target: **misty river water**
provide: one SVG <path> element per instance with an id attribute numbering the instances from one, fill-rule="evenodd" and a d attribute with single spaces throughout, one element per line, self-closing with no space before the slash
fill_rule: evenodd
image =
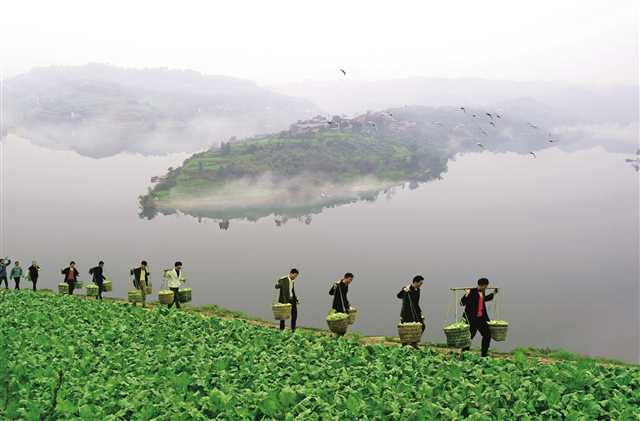
<path id="1" fill-rule="evenodd" d="M 269 319 L 275 290 L 273 280 L 295 266 L 302 272 L 296 287 L 300 300 L 299 324 L 324 328 L 329 304 L 329 285 L 348 270 L 356 274 L 348 295 L 361 314 L 352 330 L 369 335 L 395 335 L 401 303 L 395 296 L 414 274 L 422 274 L 426 279 L 421 301 L 427 324 L 424 340 L 443 343 L 442 325 L 453 317 L 451 287 L 474 285 L 482 275 L 501 288 L 500 317 L 511 322 L 508 340 L 491 346 L 505 351 L 518 346 L 564 348 L 577 353 L 639 361 L 638 174 L 624 161 L 625 155 L 608 153 L 602 147 L 567 153 L 556 147 L 539 152 L 536 160 L 526 154 L 482 152 L 458 156 L 440 180 L 424 184 L 414 190 L 400 188 L 392 198 L 382 195 L 375 203 L 363 202 L 327 209 L 313 218 L 310 224 L 294 221 L 278 228 L 271 216 L 255 222 L 231 220 L 230 230 L 221 230 L 217 222 L 183 215 L 159 216 L 149 221 L 138 218 L 138 196 L 146 191 L 150 177 L 180 164 L 188 154 L 153 157 L 127 154 L 101 159 L 86 158 L 69 151 L 52 151 L 11 136 L 6 146 L 7 170 L 6 254 L 26 264 L 36 257 L 44 271 L 38 286 L 54 289 L 61 280 L 58 270 L 74 258 L 86 280 L 88 268 L 105 259 L 105 272 L 114 280 L 113 296 L 125 296 L 129 286 L 128 269 L 142 259 L 149 260 L 156 295 L 161 269 L 171 266 L 174 260 L 183 260 L 195 304 L 212 303 Z M 490 317 L 497 309 L 489 307 Z"/>

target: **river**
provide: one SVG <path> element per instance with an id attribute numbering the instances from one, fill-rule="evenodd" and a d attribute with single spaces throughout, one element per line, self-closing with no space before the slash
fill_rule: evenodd
<path id="1" fill-rule="evenodd" d="M 508 341 L 491 345 L 501 351 L 520 346 L 564 348 L 573 352 L 639 362 L 638 174 L 623 160 L 628 156 L 610 153 L 599 147 L 569 152 L 554 147 L 537 153 L 537 158 L 514 153 L 474 153 L 457 156 L 441 179 L 413 189 L 400 189 L 390 198 L 383 194 L 376 202 L 360 202 L 324 210 L 308 223 L 293 221 L 278 227 L 271 216 L 255 222 L 232 220 L 228 230 L 220 229 L 218 222 L 179 214 L 140 220 L 137 197 L 146 191 L 151 176 L 161 174 L 170 166 L 178 166 L 188 155 L 184 154 L 156 157 L 126 154 L 100 159 L 87 158 L 70 151 L 49 150 L 12 136 L 5 145 L 7 162 L 6 253 L 26 263 L 35 257 L 44 269 L 39 287 L 55 289 L 60 279 L 59 270 L 73 258 L 83 274 L 100 259 L 106 261 L 105 271 L 114 281 L 113 296 L 125 296 L 129 288 L 128 269 L 142 259 L 149 260 L 157 294 L 160 270 L 182 259 L 195 304 L 211 303 L 270 319 L 275 278 L 295 266 L 302 272 L 296 287 L 300 299 L 299 324 L 325 328 L 324 318 L 330 305 L 328 285 L 349 270 L 356 275 L 349 294 L 351 302 L 361 310 L 354 330 L 367 335 L 395 335 L 401 303 L 395 296 L 415 273 L 426 277 L 421 303 L 428 322 L 424 340 L 443 342 L 442 324 L 453 318 L 451 286 L 471 286 L 483 275 L 500 288 L 500 317 L 510 322 Z M 491 317 L 497 309 L 489 307 Z"/>

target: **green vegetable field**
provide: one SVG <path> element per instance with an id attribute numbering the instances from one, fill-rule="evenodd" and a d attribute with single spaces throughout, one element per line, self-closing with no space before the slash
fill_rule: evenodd
<path id="1" fill-rule="evenodd" d="M 225 319 L 165 308 L 148 310 L 133 306 L 30 291 L 1 291 L 0 302 L 0 419 L 33 420 L 204 420 L 208 419 L 257 420 L 349 420 L 353 419 L 416 420 L 514 420 L 541 419 L 594 420 L 599 419 L 638 420 L 640 403 L 640 367 L 596 365 L 594 361 L 541 363 L 517 353 L 514 359 L 498 358 L 482 359 L 470 353 L 461 361 L 457 355 L 421 348 L 362 344 L 350 339 L 337 339 L 303 330 L 292 334 L 234 319 Z"/>

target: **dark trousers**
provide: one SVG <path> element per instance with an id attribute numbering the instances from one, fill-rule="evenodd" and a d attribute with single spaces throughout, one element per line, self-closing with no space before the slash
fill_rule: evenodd
<path id="1" fill-rule="evenodd" d="M 36 291 L 37 278 L 36 278 L 32 280 L 32 285 L 33 291 Z"/>
<path id="2" fill-rule="evenodd" d="M 292 306 L 291 309 L 291 331 L 295 331 L 296 327 L 297 315 L 297 304 L 294 302 L 290 302 Z M 280 330 L 284 330 L 285 328 L 285 320 L 280 320 Z"/>
<path id="3" fill-rule="evenodd" d="M 67 281 L 68 287 L 68 291 L 69 295 L 73 295 L 73 294 L 75 287 L 76 283 L 74 280 L 73 282 L 69 281 L 68 283 Z"/>
<path id="4" fill-rule="evenodd" d="M 490 330 L 488 324 L 486 320 L 477 318 L 473 318 L 470 323 L 470 327 L 471 339 L 473 339 L 478 331 L 479 331 L 482 337 L 481 352 L 481 356 L 487 356 L 490 344 L 491 339 Z M 470 349 L 468 347 L 463 349 L 463 351 L 467 351 Z"/>
<path id="5" fill-rule="evenodd" d="M 169 309 L 170 308 L 175 304 L 176 306 L 176 308 L 180 308 L 179 292 L 179 288 L 170 288 L 171 292 L 172 290 L 174 294 L 174 297 L 173 302 L 168 305 Z"/>
<path id="6" fill-rule="evenodd" d="M 18 290 L 20 289 L 20 278 L 18 277 L 16 278 L 14 278 L 15 285 L 15 289 Z"/>
<path id="7" fill-rule="evenodd" d="M 3 281 L 5 285 L 5 288 L 9 289 L 8 288 L 8 280 L 6 276 L 2 276 L 4 277 L 0 277 L 0 285 L 1 285 Z"/>
<path id="8" fill-rule="evenodd" d="M 95 282 L 98 287 L 98 299 L 101 300 L 103 299 L 102 294 L 103 290 L 104 292 L 103 281 L 97 281 Z"/>

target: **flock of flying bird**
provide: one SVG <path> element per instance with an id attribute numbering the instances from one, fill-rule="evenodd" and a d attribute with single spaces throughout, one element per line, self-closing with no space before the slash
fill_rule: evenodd
<path id="1" fill-rule="evenodd" d="M 494 117 L 494 115 L 496 119 L 502 119 L 501 115 L 497 113 L 492 113 L 486 112 L 483 114 L 492 120 L 488 124 L 495 128 L 496 124 Z M 558 139 L 553 139 L 551 133 L 549 133 L 548 143 L 556 143 Z M 539 128 L 538 126 L 528 121 L 528 126 L 533 129 L 538 130 Z M 347 73 L 344 69 L 340 68 L 339 70 L 342 75 L 346 77 Z M 468 110 L 464 107 L 459 107 L 458 109 L 466 114 Z M 481 128 L 478 127 L 480 131 L 483 135 L 488 136 L 487 132 Z M 483 149 L 487 147 L 482 143 L 478 142 L 477 146 Z M 366 122 L 374 128 L 376 127 L 375 122 L 371 121 Z M 535 152 L 531 151 L 529 153 L 533 158 L 537 158 Z M 473 113 L 471 118 L 478 118 L 478 114 Z M 443 126 L 443 123 L 435 122 L 432 124 L 436 125 Z M 391 117 L 393 117 L 393 113 L 387 112 L 385 113 Z M 332 125 L 335 123 L 331 121 L 327 124 Z"/>
<path id="2" fill-rule="evenodd" d="M 637 172 L 640 171 L 640 148 L 636 152 L 636 157 L 625 159 L 626 162 L 630 163 Z M 496 126 L 496 119 L 502 119 L 501 114 L 486 112 L 483 114 L 491 119 L 488 124 L 495 128 Z M 558 142 L 558 140 L 553 138 L 552 134 L 549 131 L 547 142 L 552 144 Z M 532 129 L 539 130 L 538 126 L 528 121 L 527 125 Z M 457 109 L 467 115 L 467 109 L 461 106 Z M 477 146 L 482 149 L 486 148 L 484 144 L 478 141 Z M 488 133 L 480 127 L 478 127 L 480 131 L 483 135 L 488 136 Z M 346 76 L 348 72 L 341 68 L 339 70 L 342 75 Z M 371 121 L 366 122 L 374 128 L 376 127 L 375 122 Z M 533 158 L 537 158 L 535 152 L 531 151 L 529 153 Z M 477 113 L 471 113 L 472 118 L 478 118 Z M 432 123 L 435 125 L 443 126 L 443 124 L 439 122 Z M 388 116 L 393 117 L 392 112 L 385 112 Z M 335 122 L 330 121 L 328 124 L 332 125 Z"/>
<path id="3" fill-rule="evenodd" d="M 489 123 L 492 127 L 496 127 L 495 119 L 502 119 L 501 115 L 497 113 L 492 113 L 486 112 L 483 114 L 491 119 Z M 551 133 L 548 133 L 549 138 L 547 140 L 548 143 L 555 143 L 559 140 L 553 138 Z M 538 126 L 528 121 L 527 126 L 537 131 L 540 128 Z M 466 114 L 468 110 L 464 107 L 459 107 L 458 109 Z M 488 134 L 484 129 L 479 128 L 481 133 L 488 137 Z M 477 146 L 483 149 L 485 148 L 485 144 L 478 142 Z M 529 153 L 533 158 L 537 158 L 535 152 L 531 151 Z M 476 113 L 472 113 L 472 118 L 478 118 L 478 115 Z"/>

